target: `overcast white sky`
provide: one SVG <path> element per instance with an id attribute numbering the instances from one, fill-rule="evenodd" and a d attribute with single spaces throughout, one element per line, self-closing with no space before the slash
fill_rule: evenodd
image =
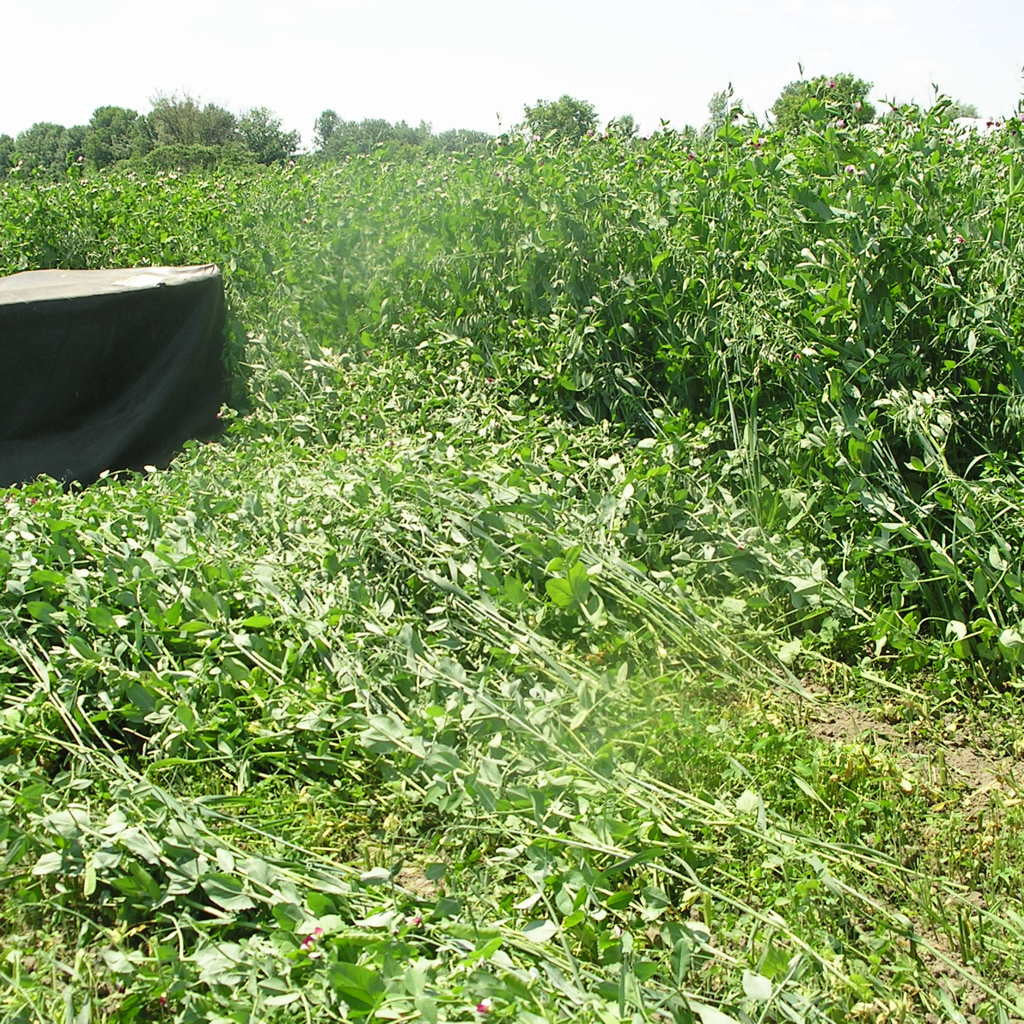
<path id="1" fill-rule="evenodd" d="M 457 127 L 496 131 L 521 119 L 523 104 L 568 94 L 594 102 L 603 120 L 629 112 L 649 131 L 663 118 L 675 125 L 704 123 L 710 94 L 731 82 L 750 108 L 763 113 L 802 64 L 809 75 L 849 71 L 875 83 L 875 96 L 928 102 L 933 82 L 987 116 L 1011 112 L 1024 90 L 1024 0 L 706 0 L 697 4 L 682 0 L 521 0 L 515 3 L 466 0 L 287 0 L 275 5 L 253 0 L 181 0 L 161 4 L 136 0 L 0 0 L 0 133 L 15 134 L 39 120 L 84 124 L 98 105 L 115 104 L 146 112 L 155 94 L 187 93 L 238 112 L 253 106 L 268 106 L 309 141 L 315 116 L 329 106 L 346 119 L 427 120 L 438 130 Z"/>

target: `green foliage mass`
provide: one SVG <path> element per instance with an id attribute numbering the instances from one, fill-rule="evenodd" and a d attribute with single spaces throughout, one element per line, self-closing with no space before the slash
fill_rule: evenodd
<path id="1" fill-rule="evenodd" d="M 243 145 L 257 163 L 264 164 L 271 164 L 284 161 L 293 157 L 299 148 L 300 139 L 298 131 L 285 132 L 282 127 L 282 122 L 267 107 L 259 107 L 248 110 L 237 122 L 236 131 Z"/>
<path id="2" fill-rule="evenodd" d="M 0 135 L 0 178 L 4 178 L 13 165 L 13 161 L 15 150 L 15 143 L 13 138 L 8 135 Z"/>
<path id="3" fill-rule="evenodd" d="M 953 119 L 962 118 L 979 118 L 979 111 L 975 104 L 952 100 L 946 115 Z"/>
<path id="4" fill-rule="evenodd" d="M 133 110 L 112 105 L 99 108 L 94 112 L 85 132 L 83 143 L 83 153 L 91 167 L 102 168 L 123 160 L 144 156 L 153 147 L 153 134 L 150 122 Z"/>
<path id="5" fill-rule="evenodd" d="M 75 144 L 80 140 L 81 130 L 69 129 L 55 123 L 39 122 L 19 134 L 15 140 L 12 164 L 19 164 L 26 173 L 36 172 L 51 177 L 58 177 L 64 174 L 67 168 L 80 155 Z"/>
<path id="6" fill-rule="evenodd" d="M 218 443 L 189 445 L 165 473 L 117 473 L 87 491 L 64 493 L 46 480 L 0 494 L 0 1014 L 12 1021 L 424 1020 L 761 1022 L 958 1019 L 961 1008 L 996 1021 L 1022 1015 L 1021 808 L 992 802 L 984 826 L 962 801 L 978 798 L 944 766 L 918 779 L 893 750 L 823 743 L 806 728 L 811 685 L 842 682 L 933 713 L 1011 707 L 1024 649 L 1019 428 L 1024 402 L 1020 221 L 1024 174 L 1017 124 L 985 139 L 948 129 L 941 112 L 905 111 L 881 126 L 762 136 L 732 124 L 694 152 L 692 137 L 588 138 L 557 150 L 514 139 L 471 154 L 384 150 L 329 163 L 148 176 L 129 170 L 59 182 L 8 180 L 0 188 L 0 270 L 216 262 L 226 271 L 236 392 Z"/>
<path id="7" fill-rule="evenodd" d="M 238 122 L 235 116 L 224 108 L 212 103 L 201 105 L 199 101 L 187 95 L 183 97 L 159 97 L 154 102 L 148 118 L 155 145 L 194 145 L 212 147 L 228 145 L 234 140 Z"/>
<path id="8" fill-rule="evenodd" d="M 866 124 L 874 119 L 875 109 L 866 99 L 872 85 L 847 72 L 833 75 L 822 75 L 810 80 L 798 80 L 788 84 L 773 104 L 772 113 L 777 128 L 783 131 L 796 131 L 809 122 L 819 122 L 829 118 L 843 121 L 849 125 Z"/>
<path id="9" fill-rule="evenodd" d="M 598 119 L 594 106 L 586 101 L 564 95 L 556 100 L 539 100 L 533 105 L 527 105 L 524 109 L 524 120 L 519 128 L 535 139 L 549 142 L 574 144 L 597 130 Z"/>
<path id="10" fill-rule="evenodd" d="M 422 122 L 414 128 L 403 121 L 392 123 L 382 119 L 365 119 L 361 121 L 344 121 L 332 110 L 324 110 L 314 123 L 314 146 L 316 155 L 321 159 L 338 160 L 371 153 L 384 148 L 391 148 L 399 151 L 412 148 L 436 152 L 463 152 L 480 148 L 492 138 L 483 132 L 456 129 L 435 134 L 428 123 Z"/>
<path id="11" fill-rule="evenodd" d="M 300 145 L 300 133 L 283 129 L 281 120 L 266 107 L 255 107 L 237 117 L 222 107 L 187 96 L 158 96 L 147 115 L 114 105 L 97 108 L 87 125 L 70 127 L 40 122 L 15 138 L 0 134 L 0 180 L 16 168 L 21 177 L 36 175 L 55 180 L 63 178 L 73 164 L 91 172 L 119 165 L 144 173 L 235 168 L 247 164 L 273 164 L 295 159 Z M 388 147 L 446 152 L 466 152 L 484 147 L 492 137 L 483 132 L 458 129 L 434 133 L 426 122 L 413 128 L 404 122 L 391 123 L 381 119 L 342 121 L 334 111 L 325 110 L 314 124 L 314 147 L 317 157 L 338 160 Z"/>
<path id="12" fill-rule="evenodd" d="M 404 122 L 391 123 L 384 119 L 365 119 L 361 121 L 348 121 L 338 118 L 334 111 L 326 110 L 317 118 L 314 131 L 316 152 L 324 158 L 335 160 L 356 155 L 364 155 L 386 146 L 421 146 L 431 138 L 430 126 L 423 123 L 413 128 Z"/>
<path id="13" fill-rule="evenodd" d="M 292 158 L 299 147 L 299 134 L 283 130 L 280 119 L 265 107 L 251 109 L 239 118 L 216 104 L 204 104 L 187 95 L 182 97 L 158 97 L 147 115 L 115 105 L 97 108 L 87 125 L 70 127 L 39 122 L 13 140 L 8 136 L 0 136 L 0 178 L 16 167 L 22 176 L 40 175 L 52 179 L 61 179 L 72 165 L 80 164 L 91 172 L 122 164 L 146 172 L 173 170 L 209 169 L 220 164 L 230 167 L 248 163 L 270 164 Z"/>

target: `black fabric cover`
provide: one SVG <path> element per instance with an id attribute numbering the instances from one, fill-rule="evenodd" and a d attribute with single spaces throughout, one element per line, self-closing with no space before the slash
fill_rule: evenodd
<path id="1" fill-rule="evenodd" d="M 0 487 L 48 475 L 64 482 L 92 483 L 103 470 L 165 465 L 185 440 L 216 432 L 218 411 L 227 394 L 223 361 L 224 309 L 222 278 L 216 265 L 72 271 L 54 270 L 31 271 L 0 279 Z"/>

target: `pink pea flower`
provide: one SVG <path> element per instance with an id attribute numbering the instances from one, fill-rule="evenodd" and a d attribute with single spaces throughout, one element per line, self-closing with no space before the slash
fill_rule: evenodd
<path id="1" fill-rule="evenodd" d="M 833 89 L 837 88 L 837 84 L 836 80 L 830 80 L 828 83 L 828 87 L 829 89 Z"/>
<path id="2" fill-rule="evenodd" d="M 856 166 L 851 164 L 845 165 L 844 172 L 847 174 L 856 174 L 857 170 Z"/>
<path id="3" fill-rule="evenodd" d="M 305 950 L 309 950 L 313 948 L 318 940 L 323 936 L 324 932 L 322 927 L 317 926 L 312 933 L 306 936 L 301 943 L 301 947 Z"/>
<path id="4" fill-rule="evenodd" d="M 478 1014 L 485 1015 L 492 1012 L 492 1003 L 491 999 L 487 998 L 482 1000 L 476 1005 L 475 1009 Z"/>
<path id="5" fill-rule="evenodd" d="M 846 127 L 846 121 L 843 119 L 837 119 L 836 126 L 841 129 Z"/>

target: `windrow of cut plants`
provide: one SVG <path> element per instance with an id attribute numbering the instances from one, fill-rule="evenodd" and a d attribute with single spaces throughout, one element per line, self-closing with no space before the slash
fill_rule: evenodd
<path id="1" fill-rule="evenodd" d="M 0 188 L 0 270 L 219 262 L 227 278 L 233 397 L 219 442 L 189 445 L 165 473 L 116 474 L 82 493 L 42 481 L 0 495 L 0 1020 L 275 1021 L 366 1020 L 792 1021 L 1012 1019 L 1023 1015 L 1024 926 L 1015 909 L 1019 823 L 1009 808 L 1005 835 L 969 832 L 945 793 L 916 792 L 893 758 L 825 749 L 770 701 L 826 676 L 943 705 L 1014 699 L 1024 641 L 1022 482 L 1021 142 L 1014 124 L 987 139 L 949 129 L 942 112 L 905 110 L 879 126 L 779 136 L 732 124 L 697 149 L 669 131 L 645 140 L 592 139 L 560 149 L 506 142 L 476 156 L 387 153 L 330 164 L 203 175 L 113 173 L 58 182 L 6 181 Z"/>

